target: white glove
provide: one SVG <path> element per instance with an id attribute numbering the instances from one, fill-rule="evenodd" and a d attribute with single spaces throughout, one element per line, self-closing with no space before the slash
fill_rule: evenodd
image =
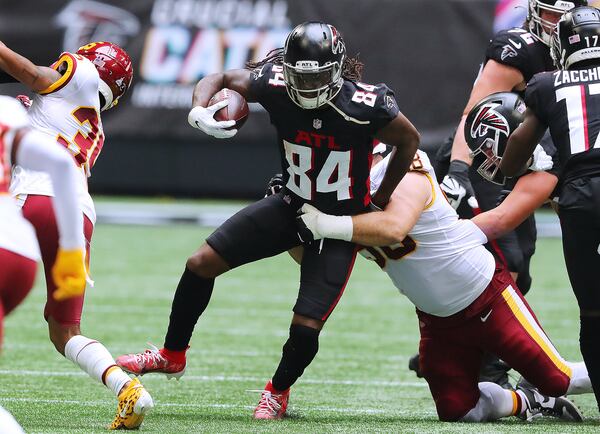
<path id="1" fill-rule="evenodd" d="M 457 180 L 447 174 L 440 185 L 441 190 L 444 192 L 449 203 L 454 209 L 458 208 L 462 200 L 466 194 L 466 190 Z"/>
<path id="2" fill-rule="evenodd" d="M 553 160 L 551 156 L 546 153 L 542 146 L 538 144 L 534 150 L 532 157 L 532 162 L 530 166 L 529 165 L 529 170 L 536 171 L 544 171 L 552 169 L 553 165 Z"/>
<path id="3" fill-rule="evenodd" d="M 310 242 L 325 238 L 338 239 L 347 241 L 351 241 L 353 233 L 353 225 L 351 216 L 334 216 L 323 213 L 313 206 L 309 204 L 304 204 L 299 211 L 298 221 L 298 232 L 300 239 L 304 242 Z"/>
<path id="4" fill-rule="evenodd" d="M 233 137 L 237 133 L 237 129 L 229 130 L 225 129 L 234 126 L 236 122 L 234 120 L 226 121 L 216 121 L 214 118 L 215 113 L 222 108 L 227 106 L 230 100 L 226 99 L 208 107 L 196 106 L 188 113 L 188 121 L 191 126 L 200 130 L 209 135 L 220 139 Z"/>

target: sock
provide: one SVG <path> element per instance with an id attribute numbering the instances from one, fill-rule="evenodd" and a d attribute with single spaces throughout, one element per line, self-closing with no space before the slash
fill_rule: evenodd
<path id="1" fill-rule="evenodd" d="M 118 397 L 122 389 L 131 379 L 121 368 L 116 365 L 113 365 L 106 370 L 103 375 L 103 381 L 107 388 L 113 391 L 114 394 Z"/>
<path id="2" fill-rule="evenodd" d="M 92 378 L 104 384 L 118 396 L 119 392 L 124 385 L 131 380 L 128 375 L 115 365 L 114 359 L 105 347 L 97 341 L 93 340 L 81 335 L 77 335 L 68 340 L 65 346 L 65 357 L 77 365 Z"/>
<path id="3" fill-rule="evenodd" d="M 587 368 L 584 362 L 572 363 L 574 362 L 566 362 L 571 369 L 572 373 L 566 395 L 580 394 L 587 393 L 592 393 L 593 391 Z"/>
<path id="4" fill-rule="evenodd" d="M 165 339 L 164 348 L 173 351 L 184 351 L 188 348 L 195 325 L 209 303 L 214 284 L 214 279 L 205 279 L 195 274 L 186 267 L 176 290 L 172 305 L 168 329 Z"/>
<path id="5" fill-rule="evenodd" d="M 599 409 L 600 409 L 600 345 L 598 345 L 598 336 L 600 336 L 600 317 L 594 316 L 581 316 L 580 320 L 581 324 L 580 333 L 580 348 L 591 382 Z"/>
<path id="6" fill-rule="evenodd" d="M 306 326 L 292 324 L 290 327 L 290 335 L 282 350 L 282 357 L 279 365 L 272 379 L 272 386 L 278 391 L 284 391 L 291 387 L 302 374 L 307 366 L 311 363 L 318 351 L 318 339 L 320 331 Z"/>
<path id="7" fill-rule="evenodd" d="M 173 362 L 178 363 L 185 363 L 186 361 L 186 355 L 187 347 L 185 350 L 179 351 L 169 350 L 165 348 L 164 348 L 160 350 L 160 352 L 164 357 Z"/>
<path id="8" fill-rule="evenodd" d="M 523 406 L 521 398 L 518 394 L 513 391 L 505 389 L 495 383 L 489 382 L 480 382 L 478 385 L 480 392 L 480 397 L 475 407 L 470 410 L 461 420 L 467 422 L 480 422 L 493 421 L 503 417 L 515 415 L 520 413 Z"/>

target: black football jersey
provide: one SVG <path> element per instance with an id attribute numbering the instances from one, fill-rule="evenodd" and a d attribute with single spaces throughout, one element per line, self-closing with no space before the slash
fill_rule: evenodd
<path id="1" fill-rule="evenodd" d="M 555 69 L 550 53 L 549 47 L 522 28 L 511 28 L 497 33 L 490 42 L 486 52 L 485 62 L 491 59 L 502 64 L 516 68 L 521 72 L 527 82 L 537 73 L 545 71 L 551 71 Z"/>
<path id="2" fill-rule="evenodd" d="M 328 104 L 318 109 L 304 109 L 296 105 L 289 97 L 284 83 L 282 66 L 269 63 L 251 73 L 250 98 L 260 103 L 270 115 L 270 119 L 277 131 L 281 154 L 282 170 L 286 184 L 286 194 L 299 203 L 311 203 L 321 211 L 331 214 L 355 214 L 363 211 L 370 201 L 369 177 L 374 135 L 396 117 L 399 111 L 393 92 L 384 84 L 370 85 L 345 80 L 341 89 L 332 102 L 334 108 Z"/>
<path id="3" fill-rule="evenodd" d="M 558 152 L 558 157 L 561 170 L 560 177 L 562 184 L 576 177 L 600 174 L 600 67 L 593 67 L 576 70 L 549 72 L 537 74 L 528 84 L 525 95 L 525 101 L 527 105 L 536 115 L 541 122 L 548 126 L 554 143 Z"/>

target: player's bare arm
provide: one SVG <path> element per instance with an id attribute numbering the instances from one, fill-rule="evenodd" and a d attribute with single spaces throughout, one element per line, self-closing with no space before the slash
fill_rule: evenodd
<path id="1" fill-rule="evenodd" d="M 505 176 L 509 177 L 516 176 L 522 173 L 526 170 L 526 166 L 536 146 L 542 138 L 548 126 L 542 123 L 531 109 L 527 109 L 523 123 L 512 133 L 508 140 L 506 150 L 502 158 L 500 169 Z"/>
<path id="2" fill-rule="evenodd" d="M 372 196 L 372 202 L 378 207 L 383 208 L 386 204 L 399 183 L 407 172 L 412 162 L 420 141 L 420 135 L 412 123 L 402 114 L 398 113 L 397 117 L 384 127 L 377 133 L 376 138 L 382 142 L 395 147 L 391 156 L 386 173 L 377 192 Z"/>
<path id="3" fill-rule="evenodd" d="M 352 217 L 353 228 L 352 241 L 365 246 L 387 246 L 402 242 L 416 223 L 419 217 L 432 198 L 432 186 L 428 177 L 418 172 L 409 172 L 395 189 L 389 202 L 383 211 L 374 212 L 356 215 Z"/>
<path id="4" fill-rule="evenodd" d="M 389 202 L 383 211 L 378 211 L 351 216 L 334 216 L 322 213 L 311 205 L 303 205 L 301 220 L 314 239 L 330 238 L 346 240 L 366 246 L 386 246 L 401 243 L 416 223 L 419 217 L 427 205 L 431 202 L 433 191 L 431 181 L 426 175 L 416 172 L 409 172 L 402 180 L 394 191 Z"/>
<path id="5" fill-rule="evenodd" d="M 0 69 L 1 69 L 32 90 L 38 92 L 46 89 L 60 78 L 61 74 L 57 71 L 51 68 L 43 66 L 38 66 L 34 64 L 28 59 L 8 48 L 4 43 L 0 42 Z"/>
<path id="6" fill-rule="evenodd" d="M 471 92 L 468 102 L 463 112 L 462 117 L 457 129 L 452 146 L 451 160 L 461 160 L 471 165 L 471 159 L 469 149 L 464 136 L 464 126 L 466 118 L 471 109 L 476 105 L 478 101 L 491 94 L 496 92 L 518 90 L 523 90 L 526 85 L 525 79 L 520 71 L 516 68 L 502 64 L 490 58 L 485 65 L 480 75 L 476 81 Z"/>
<path id="7" fill-rule="evenodd" d="M 196 85 L 194 89 L 193 96 L 192 107 L 201 106 L 206 107 L 211 97 L 221 89 L 226 88 L 234 90 L 242 95 L 247 101 L 253 101 L 249 92 L 251 71 L 246 69 L 237 69 L 208 75 L 201 79 Z"/>
<path id="8" fill-rule="evenodd" d="M 495 208 L 474 217 L 472 220 L 484 233 L 489 240 L 500 238 L 509 232 L 513 230 L 538 208 L 548 200 L 557 184 L 558 179 L 555 175 L 548 172 L 541 171 L 539 172 L 532 172 L 520 178 L 511 192 L 502 203 Z"/>

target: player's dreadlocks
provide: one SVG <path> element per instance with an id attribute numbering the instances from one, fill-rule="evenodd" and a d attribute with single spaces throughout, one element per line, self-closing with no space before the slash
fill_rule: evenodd
<path id="1" fill-rule="evenodd" d="M 346 56 L 342 68 L 342 77 L 348 80 L 358 82 L 356 81 L 361 81 L 364 64 L 358 60 L 358 56 L 352 57 Z M 264 66 L 267 63 L 272 63 L 276 65 L 283 65 L 283 47 L 271 50 L 262 60 L 254 62 L 246 62 L 246 68 L 250 70 Z"/>

